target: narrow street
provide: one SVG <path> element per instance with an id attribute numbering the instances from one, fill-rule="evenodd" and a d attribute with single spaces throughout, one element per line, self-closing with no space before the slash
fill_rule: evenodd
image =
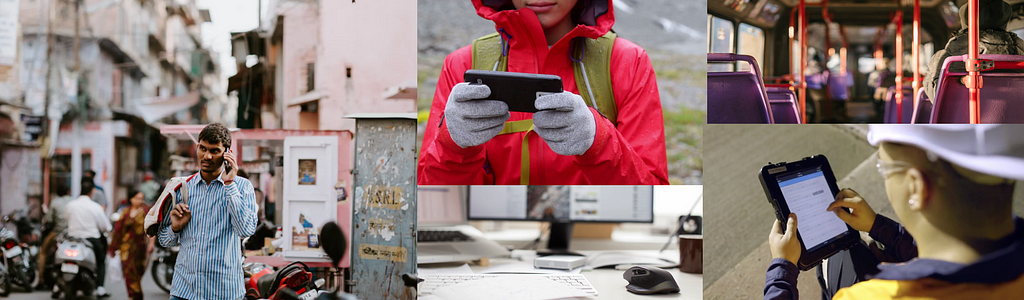
<path id="1" fill-rule="evenodd" d="M 146 299 L 169 299 L 169 294 L 160 289 L 155 283 L 152 278 L 149 269 L 150 266 L 147 266 L 147 271 L 142 282 L 143 290 Z M 12 292 L 6 299 L 19 300 L 46 300 L 50 299 L 50 291 L 34 291 L 31 293 L 26 293 L 17 288 L 12 287 Z M 117 300 L 128 299 L 124 282 L 123 280 L 115 282 L 108 276 L 106 283 L 106 287 L 110 297 L 104 299 Z M 85 299 L 95 299 L 94 297 Z"/>

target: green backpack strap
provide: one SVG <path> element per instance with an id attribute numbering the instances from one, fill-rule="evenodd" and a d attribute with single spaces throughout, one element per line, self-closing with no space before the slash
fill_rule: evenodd
<path id="1" fill-rule="evenodd" d="M 503 71 L 507 70 L 507 56 L 502 55 L 504 44 L 502 37 L 499 33 L 494 33 L 476 39 L 472 44 L 473 51 L 472 56 L 473 64 L 472 68 L 476 70 L 480 70 Z"/>
<path id="2" fill-rule="evenodd" d="M 617 125 L 617 108 L 612 88 L 610 68 L 611 53 L 617 34 L 611 31 L 598 39 L 578 38 L 573 41 L 573 51 L 572 55 L 575 80 L 578 89 L 588 106 L 594 107 L 594 98 L 598 99 L 596 103 L 597 110 L 607 118 L 613 125 Z"/>

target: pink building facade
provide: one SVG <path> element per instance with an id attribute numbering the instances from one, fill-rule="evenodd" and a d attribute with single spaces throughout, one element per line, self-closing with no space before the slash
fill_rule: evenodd
<path id="1" fill-rule="evenodd" d="M 283 78 L 278 81 L 284 89 L 278 94 L 283 112 L 282 124 L 285 129 L 355 130 L 355 121 L 343 117 L 355 113 L 415 113 L 416 65 L 416 2 L 412 0 L 397 1 L 322 1 L 318 3 L 282 1 L 277 4 L 276 15 L 275 37 L 281 29 L 282 53 L 278 57 Z"/>

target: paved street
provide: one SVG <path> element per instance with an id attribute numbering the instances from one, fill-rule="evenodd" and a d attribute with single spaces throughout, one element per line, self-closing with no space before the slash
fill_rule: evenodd
<path id="1" fill-rule="evenodd" d="M 168 299 L 169 295 L 161 290 L 154 282 L 150 276 L 150 272 L 147 265 L 147 271 L 142 283 L 146 299 Z M 35 291 L 30 294 L 23 292 L 19 289 L 12 287 L 12 292 L 6 299 L 19 300 L 45 300 L 50 299 L 50 291 Z M 107 291 L 112 295 L 107 299 L 116 300 L 128 299 L 125 286 L 124 281 L 115 282 L 108 277 L 106 284 Z"/>

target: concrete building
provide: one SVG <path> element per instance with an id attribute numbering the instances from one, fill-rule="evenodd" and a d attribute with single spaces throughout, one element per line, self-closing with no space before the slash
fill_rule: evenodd
<path id="1" fill-rule="evenodd" d="M 167 176 L 169 167 L 167 145 L 156 128 L 161 124 L 193 124 L 222 121 L 221 111 L 209 111 L 206 107 L 222 108 L 227 101 L 220 78 L 212 75 L 219 72 L 216 55 L 201 43 L 200 24 L 210 21 L 209 12 L 196 8 L 195 0 L 155 0 L 123 1 L 79 0 L 77 11 L 74 1 L 48 0 L 20 0 L 18 22 L 21 26 L 20 54 L 20 82 L 24 115 L 40 118 L 49 116 L 48 130 L 44 135 L 39 149 L 9 153 L 4 149 L 4 156 L 25 156 L 26 165 L 43 172 L 18 177 L 20 167 L 11 170 L 6 159 L 0 175 L 4 183 L 1 187 L 0 213 L 49 199 L 57 184 L 68 184 L 76 196 L 83 170 L 94 170 L 97 174 L 96 183 L 106 191 L 111 211 L 126 197 L 127 187 L 139 183 L 145 171 L 154 170 Z M 78 21 L 78 52 L 74 47 L 76 20 Z M 26 184 L 8 183 L 11 176 L 21 179 Z"/>
<path id="2" fill-rule="evenodd" d="M 354 121 L 342 117 L 354 113 L 390 113 L 415 111 L 416 71 L 416 2 L 412 0 L 394 1 L 323 1 L 273 0 L 260 28 L 250 32 L 235 34 L 233 53 L 241 64 L 247 55 L 257 55 L 259 63 L 249 68 L 239 64 L 239 74 L 232 78 L 231 90 L 241 86 L 244 78 L 247 85 L 255 77 L 263 78 L 250 86 L 260 85 L 262 94 L 251 107 L 258 107 L 262 128 L 333 130 L 354 130 Z M 245 97 L 239 97 L 239 106 L 243 106 L 246 101 Z"/>

